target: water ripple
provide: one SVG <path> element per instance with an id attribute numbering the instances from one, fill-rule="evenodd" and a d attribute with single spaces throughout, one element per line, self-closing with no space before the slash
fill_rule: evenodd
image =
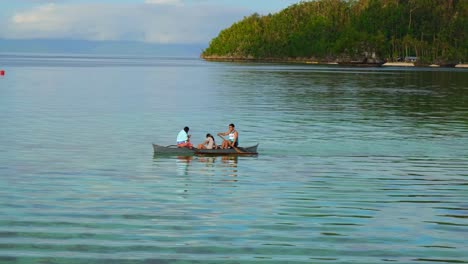
<path id="1" fill-rule="evenodd" d="M 466 71 L 439 69 L 357 69 L 294 65 L 208 63 L 196 60 L 122 58 L 26 57 L 7 57 L 10 75 L 0 80 L 0 186 L 0 238 L 0 263 L 126 263 L 370 263 L 468 263 L 466 236 L 468 229 L 468 159 Z M 228 122 L 235 122 L 241 134 L 241 144 L 260 143 L 260 155 L 253 157 L 153 157 L 151 143 L 171 144 L 180 127 L 190 124 L 193 141 L 197 143 L 207 134 L 225 130 Z"/>

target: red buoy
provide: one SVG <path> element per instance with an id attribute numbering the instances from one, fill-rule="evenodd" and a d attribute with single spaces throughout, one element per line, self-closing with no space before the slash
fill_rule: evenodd
<path id="1" fill-rule="evenodd" d="M 5 75 L 5 71 L 4 70 L 0 70 L 0 76 L 4 76 Z"/>

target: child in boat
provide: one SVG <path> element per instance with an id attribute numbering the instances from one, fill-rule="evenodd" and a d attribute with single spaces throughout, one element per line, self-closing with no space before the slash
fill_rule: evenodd
<path id="1" fill-rule="evenodd" d="M 198 145 L 198 149 L 216 149 L 217 147 L 214 137 L 209 133 L 207 134 L 206 135 L 206 140 L 202 143 Z"/>

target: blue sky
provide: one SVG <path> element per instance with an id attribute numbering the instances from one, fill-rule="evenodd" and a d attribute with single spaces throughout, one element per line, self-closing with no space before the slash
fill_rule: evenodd
<path id="1" fill-rule="evenodd" d="M 0 23 L 4 26 L 0 27 L 0 39 L 73 39 L 97 41 L 139 41 L 149 43 L 170 43 L 186 44 L 207 43 L 223 29 L 255 12 L 262 14 L 274 13 L 293 4 L 301 1 L 295 0 L 93 0 L 0 0 Z"/>

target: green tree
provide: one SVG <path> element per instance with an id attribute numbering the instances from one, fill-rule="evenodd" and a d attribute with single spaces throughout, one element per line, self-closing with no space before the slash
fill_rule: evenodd
<path id="1" fill-rule="evenodd" d="M 316 58 L 320 59 L 345 58 L 360 58 L 375 54 L 380 58 L 396 59 L 397 57 L 416 56 L 424 63 L 435 62 L 468 61 L 468 41 L 467 37 L 468 19 L 468 0 L 316 0 L 292 5 L 278 13 L 261 16 L 255 13 L 221 31 L 219 35 L 211 41 L 209 47 L 200 55 L 205 58 L 214 57 L 232 57 L 250 59 Z"/>

